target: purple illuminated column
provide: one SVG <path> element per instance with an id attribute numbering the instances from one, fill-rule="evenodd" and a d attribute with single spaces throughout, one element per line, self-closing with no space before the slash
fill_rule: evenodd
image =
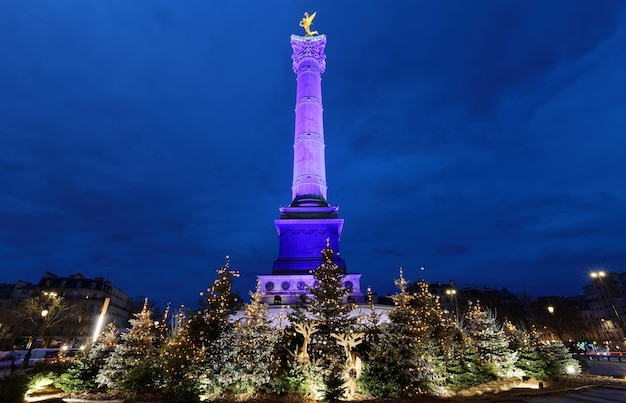
<path id="1" fill-rule="evenodd" d="M 297 83 L 295 117 L 294 162 L 292 189 L 292 207 L 319 206 L 328 206 L 325 164 L 325 153 L 321 83 L 321 74 L 326 70 L 324 49 L 326 44 L 326 35 L 307 37 L 291 35 L 293 69 L 297 76 Z"/>

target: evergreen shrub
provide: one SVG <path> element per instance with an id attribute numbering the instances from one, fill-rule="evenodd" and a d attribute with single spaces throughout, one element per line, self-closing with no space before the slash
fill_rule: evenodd
<path id="1" fill-rule="evenodd" d="M 92 391 L 97 388 L 96 381 L 96 377 L 98 373 L 99 367 L 85 360 L 77 359 L 72 364 L 65 373 L 61 374 L 55 382 L 55 386 L 67 393 L 84 392 Z"/>
<path id="2" fill-rule="evenodd" d="M 143 392 L 149 392 L 156 391 L 158 388 L 160 383 L 161 375 L 159 371 L 151 360 L 145 360 L 139 362 L 139 363 L 127 371 L 119 385 L 120 390 L 128 392 L 132 391 Z"/>
<path id="3" fill-rule="evenodd" d="M 23 374 L 12 374 L 14 375 L 0 379 L 0 402 L 9 403 L 20 403 L 24 401 L 24 397 L 28 389 L 29 376 Z"/>

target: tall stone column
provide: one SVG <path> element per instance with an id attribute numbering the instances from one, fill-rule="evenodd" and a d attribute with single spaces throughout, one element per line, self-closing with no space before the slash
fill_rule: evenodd
<path id="1" fill-rule="evenodd" d="M 340 252 L 340 241 L 344 220 L 338 217 L 338 207 L 327 203 L 327 192 L 321 78 L 326 66 L 324 49 L 326 44 L 326 35 L 301 37 L 292 34 L 291 39 L 293 67 L 297 80 L 295 115 L 294 151 L 292 193 L 291 205 L 280 207 L 280 219 L 274 220 L 279 240 L 279 249 L 278 258 L 274 261 L 271 274 L 258 276 L 262 289 L 265 293 L 265 302 L 272 304 L 292 304 L 298 301 L 307 288 L 314 286 L 315 280 L 311 272 L 324 263 L 322 251 L 329 245 L 335 253 L 332 260 L 347 274 L 343 278 L 345 287 L 351 290 L 346 302 L 363 302 L 363 296 L 360 290 L 360 273 L 346 273 L 346 266 Z"/>
<path id="2" fill-rule="evenodd" d="M 326 43 L 326 35 L 307 37 L 291 35 L 293 69 L 297 76 L 296 104 L 295 109 L 294 159 L 291 207 L 320 206 L 328 207 L 325 162 L 325 146 L 324 142 L 321 76 L 326 67 L 324 50 Z"/>

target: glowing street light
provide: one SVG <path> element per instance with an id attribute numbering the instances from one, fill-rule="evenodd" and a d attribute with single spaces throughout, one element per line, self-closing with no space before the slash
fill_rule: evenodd
<path id="1" fill-rule="evenodd" d="M 565 344 L 560 327 L 559 328 L 558 323 L 554 314 L 555 310 L 554 306 L 548 306 L 547 309 L 551 316 L 555 330 L 556 330 L 557 335 L 561 341 Z"/>
<path id="2" fill-rule="evenodd" d="M 47 308 L 43 308 L 41 312 L 41 320 L 40 325 L 37 333 L 41 333 L 43 340 L 44 323 L 49 311 Z M 22 365 L 22 369 L 24 369 L 28 367 L 28 365 L 30 358 L 32 354 L 33 346 L 33 342 L 31 341 L 28 351 L 25 357 Z"/>
<path id="3" fill-rule="evenodd" d="M 607 287 L 603 280 L 607 273 L 601 270 L 599 271 L 595 271 L 590 273 L 590 277 L 595 280 L 597 279 L 599 281 L 601 293 L 604 294 L 609 301 L 614 315 L 615 315 L 623 333 L 621 337 L 626 337 L 626 326 L 615 304 L 613 296 L 609 287 Z"/>
<path id="4" fill-rule="evenodd" d="M 456 298 L 457 292 L 457 290 L 455 289 L 446 289 L 445 293 L 450 299 L 454 300 L 455 304 L 455 319 L 458 324 L 459 319 L 458 318 L 458 299 Z"/>

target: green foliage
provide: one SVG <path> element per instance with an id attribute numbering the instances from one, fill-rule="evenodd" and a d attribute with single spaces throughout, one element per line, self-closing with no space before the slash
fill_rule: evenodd
<path id="1" fill-rule="evenodd" d="M 445 384 L 454 390 L 458 390 L 492 380 L 494 378 L 484 372 L 480 365 L 480 357 L 477 349 L 465 335 L 457 328 L 457 332 L 450 341 L 450 349 L 442 359 L 446 369 L 446 377 Z"/>
<path id="2" fill-rule="evenodd" d="M 324 373 L 323 377 L 324 387 L 321 394 L 322 401 L 337 402 L 343 399 L 346 394 L 346 388 L 342 374 L 342 369 L 340 365 L 335 364 Z"/>
<path id="3" fill-rule="evenodd" d="M 27 373 L 29 380 L 27 394 L 31 394 L 41 392 L 50 389 L 56 389 L 55 384 L 63 373 L 69 368 L 69 364 L 65 363 L 38 363 L 31 369 Z"/>
<path id="4" fill-rule="evenodd" d="M 149 392 L 156 391 L 160 386 L 162 377 L 160 372 L 153 360 L 141 360 L 124 374 L 122 381 L 118 385 L 119 389 L 126 392 L 136 391 L 137 392 Z"/>
<path id="5" fill-rule="evenodd" d="M 402 371 L 401 367 L 402 363 L 395 350 L 387 351 L 381 344 L 375 344 L 370 354 L 370 359 L 366 365 L 357 384 L 362 392 L 368 395 L 378 398 L 386 397 L 393 398 L 399 397 L 403 389 L 402 385 L 408 383 L 408 380 L 401 379 Z"/>
<path id="6" fill-rule="evenodd" d="M 317 394 L 324 382 L 323 375 L 323 369 L 315 362 L 305 364 L 301 364 L 295 361 L 288 361 L 282 371 L 279 372 L 277 376 L 272 379 L 271 392 L 279 394 L 289 394 L 299 396 L 309 396 Z"/>
<path id="7" fill-rule="evenodd" d="M 0 402 L 9 403 L 20 403 L 24 401 L 24 397 L 28 389 L 29 377 L 24 374 L 14 374 L 10 376 L 0 379 Z"/>
<path id="8" fill-rule="evenodd" d="M 200 385 L 197 377 L 193 376 L 191 375 L 186 376 L 174 387 L 170 401 L 173 403 L 177 403 L 196 402 L 200 401 Z"/>
<path id="9" fill-rule="evenodd" d="M 392 297 L 395 306 L 388 314 L 390 322 L 381 326 L 378 340 L 373 343 L 364 372 L 365 379 L 361 382 L 362 388 L 382 396 L 385 390 L 394 393 L 399 389 L 406 394 L 429 392 L 437 395 L 442 392 L 445 379 L 445 366 L 439 358 L 443 353 L 442 348 L 446 325 L 442 316 L 438 298 L 430 293 L 426 284 L 422 282 L 416 284 L 418 291 L 414 293 L 408 293 L 408 281 L 404 279 L 401 269 L 400 278 L 394 282 L 400 291 Z M 386 369 L 391 372 L 394 374 L 385 373 Z"/>
<path id="10" fill-rule="evenodd" d="M 115 346 L 110 355 L 104 359 L 104 366 L 100 369 L 96 378 L 97 385 L 106 386 L 110 388 L 128 388 L 122 385 L 128 373 L 138 367 L 137 371 L 145 370 L 143 363 L 152 361 L 158 353 L 157 336 L 158 332 L 151 317 L 151 313 L 148 307 L 148 302 L 146 298 L 142 312 L 134 314 L 135 318 L 130 320 L 131 327 L 129 332 L 121 336 L 121 342 Z M 141 373 L 137 372 L 132 378 L 141 377 Z"/>
<path id="11" fill-rule="evenodd" d="M 224 266 L 216 270 L 217 276 L 212 285 L 207 287 L 206 291 L 201 292 L 201 298 L 199 301 L 199 314 L 203 321 L 194 320 L 194 326 L 190 334 L 196 344 L 200 345 L 205 342 L 217 339 L 220 335 L 221 331 L 229 326 L 229 318 L 241 308 L 243 303 L 237 292 L 233 292 L 233 286 L 234 278 L 239 276 L 238 272 L 230 269 L 229 257 L 227 256 Z"/>
<path id="12" fill-rule="evenodd" d="M 560 341 L 555 341 L 553 340 L 544 345 L 541 349 L 541 353 L 546 363 L 546 372 L 549 379 L 554 379 L 566 375 L 573 375 L 581 373 L 581 367 L 579 361 L 574 359 L 568 348 Z"/>
<path id="13" fill-rule="evenodd" d="M 211 394 L 225 392 L 238 394 L 243 393 L 253 393 L 268 389 L 275 367 L 272 362 L 276 360 L 274 352 L 279 333 L 269 322 L 268 317 L 267 305 L 262 303 L 263 295 L 258 290 L 251 294 L 251 302 L 246 305 L 244 317 L 233 325 L 229 324 L 224 325 L 218 338 L 207 342 L 207 354 L 204 366 L 211 376 L 206 378 L 203 383 L 205 391 Z"/>
<path id="14" fill-rule="evenodd" d="M 94 391 L 98 386 L 96 382 L 96 378 L 100 369 L 105 363 L 106 358 L 112 353 L 119 340 L 114 324 L 109 324 L 103 333 L 91 347 L 87 352 L 80 355 L 72 362 L 65 372 L 61 374 L 55 382 L 55 386 L 67 393 Z"/>
<path id="15" fill-rule="evenodd" d="M 55 386 L 67 393 L 94 391 L 97 387 L 95 379 L 98 373 L 99 367 L 92 362 L 86 359 L 76 359 L 72 364 L 55 382 Z"/>
<path id="16" fill-rule="evenodd" d="M 526 332 L 519 330 L 510 323 L 506 323 L 505 328 L 510 340 L 510 346 L 516 350 L 518 358 L 515 365 L 523 371 L 526 376 L 535 378 L 541 380 L 545 380 L 549 379 L 547 363 L 542 352 L 543 346 L 543 342 L 537 332 L 533 330 Z"/>
<path id="17" fill-rule="evenodd" d="M 345 271 L 334 263 L 333 259 L 336 254 L 327 241 L 327 246 L 322 252 L 324 261 L 317 269 L 310 271 L 315 280 L 314 286 L 305 288 L 311 295 L 293 307 L 293 310 L 289 317 L 291 323 L 303 323 L 311 320 L 315 321 L 318 331 L 310 340 L 310 345 L 311 354 L 325 361 L 322 365 L 328 369 L 332 360 L 346 357 L 342 349 L 329 334 L 347 332 L 355 329 L 357 318 L 350 315 L 357 305 L 343 302 L 351 291 L 344 286 Z"/>
<path id="18" fill-rule="evenodd" d="M 482 308 L 478 303 L 474 304 L 470 303 L 469 309 L 465 316 L 463 324 L 465 334 L 469 337 L 477 348 L 481 359 L 484 372 L 489 375 L 499 378 L 506 378 L 517 377 L 521 378 L 525 373 L 515 366 L 517 359 L 517 352 L 513 351 L 509 348 L 509 340 L 502 325 L 498 322 L 494 313 L 487 309 Z"/>
<path id="19" fill-rule="evenodd" d="M 184 390 L 189 383 L 188 379 L 193 373 L 197 363 L 202 361 L 205 357 L 200 353 L 200 349 L 195 346 L 190 336 L 192 320 L 203 320 L 197 316 L 191 316 L 195 319 L 190 319 L 185 311 L 184 307 L 181 307 L 177 313 L 171 319 L 170 331 L 164 336 L 164 341 L 160 347 L 158 353 L 157 365 L 162 377 L 162 387 L 169 393 L 177 393 L 176 390 L 182 387 Z"/>

